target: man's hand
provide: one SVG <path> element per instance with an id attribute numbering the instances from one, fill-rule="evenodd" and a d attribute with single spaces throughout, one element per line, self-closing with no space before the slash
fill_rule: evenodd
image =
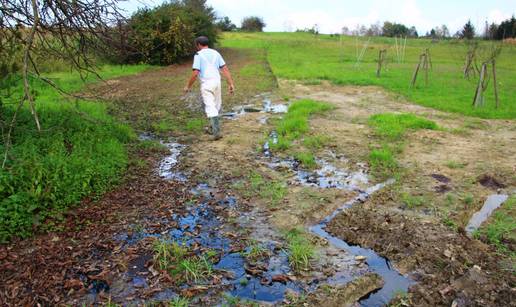
<path id="1" fill-rule="evenodd" d="M 190 88 L 187 86 L 185 86 L 183 90 L 184 94 L 186 94 L 190 92 Z"/>
<path id="2" fill-rule="evenodd" d="M 235 87 L 234 84 L 230 83 L 232 84 L 229 84 L 229 94 L 232 95 L 233 95 L 235 91 Z"/>

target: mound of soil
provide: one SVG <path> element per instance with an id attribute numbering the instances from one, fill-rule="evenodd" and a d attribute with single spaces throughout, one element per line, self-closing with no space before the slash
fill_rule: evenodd
<path id="1" fill-rule="evenodd" d="M 396 266 L 403 272 L 410 272 L 417 283 L 410 288 L 412 304 L 419 306 L 450 306 L 453 302 L 455 306 L 515 306 L 516 298 L 516 277 L 499 266 L 500 258 L 491 248 L 479 241 L 470 239 L 463 234 L 454 232 L 444 226 L 393 213 L 384 213 L 359 207 L 355 207 L 337 216 L 328 226 L 331 233 L 351 243 L 371 248 L 380 254 L 395 262 Z"/>
<path id="2" fill-rule="evenodd" d="M 483 174 L 485 175 L 480 176 L 477 181 L 483 186 L 495 190 L 502 188 L 503 188 L 507 187 L 493 176 L 487 174 Z"/>

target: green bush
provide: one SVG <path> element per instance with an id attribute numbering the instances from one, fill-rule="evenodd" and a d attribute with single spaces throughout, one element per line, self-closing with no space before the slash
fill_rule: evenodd
<path id="1" fill-rule="evenodd" d="M 156 65 L 167 65 L 178 62 L 187 57 L 192 55 L 195 51 L 194 41 L 195 37 L 203 35 L 210 39 L 211 44 L 215 43 L 217 39 L 217 31 L 215 14 L 212 8 L 206 5 L 205 0 L 184 0 L 180 1 L 171 1 L 151 9 L 147 8 L 138 10 L 130 19 L 127 26 L 129 27 L 127 42 L 131 50 L 137 51 L 127 55 L 126 62 L 133 63 L 138 63 L 143 62 Z"/>

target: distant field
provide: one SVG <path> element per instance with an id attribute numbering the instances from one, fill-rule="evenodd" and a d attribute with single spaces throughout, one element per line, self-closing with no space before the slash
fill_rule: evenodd
<path id="1" fill-rule="evenodd" d="M 407 43 L 404 63 L 397 63 L 394 38 L 376 37 L 371 40 L 360 65 L 356 67 L 357 42 L 355 38 L 347 36 L 341 38 L 324 35 L 315 36 L 307 33 L 225 33 L 221 41 L 222 47 L 239 48 L 263 48 L 267 50 L 268 60 L 275 75 L 280 78 L 302 80 L 314 84 L 322 80 L 328 80 L 336 84 L 365 85 L 378 85 L 397 93 L 416 103 L 440 110 L 484 118 L 497 118 L 512 119 L 516 118 L 516 60 L 516 45 L 505 45 L 497 61 L 497 78 L 499 89 L 500 107 L 496 110 L 491 79 L 485 98 L 485 106 L 478 108 L 472 108 L 472 102 L 477 82 L 477 78 L 464 79 L 462 74 L 467 48 L 463 42 L 452 40 L 433 43 L 427 39 L 410 39 Z M 425 48 L 430 48 L 433 68 L 430 74 L 428 86 L 425 87 L 423 75 L 419 76 L 418 83 L 415 88 L 409 89 L 410 81 L 420 55 Z M 377 60 L 379 49 L 387 49 L 387 69 L 383 71 L 380 78 L 376 77 Z M 367 38 L 362 37 L 358 41 L 359 53 Z M 482 46 L 488 47 L 489 42 L 481 42 Z"/>

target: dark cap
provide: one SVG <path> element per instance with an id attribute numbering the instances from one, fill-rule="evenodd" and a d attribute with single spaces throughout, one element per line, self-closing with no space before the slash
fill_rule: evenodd
<path id="1" fill-rule="evenodd" d="M 209 41 L 208 37 L 204 36 L 201 36 L 195 39 L 195 43 L 196 45 L 207 46 L 209 45 Z"/>

